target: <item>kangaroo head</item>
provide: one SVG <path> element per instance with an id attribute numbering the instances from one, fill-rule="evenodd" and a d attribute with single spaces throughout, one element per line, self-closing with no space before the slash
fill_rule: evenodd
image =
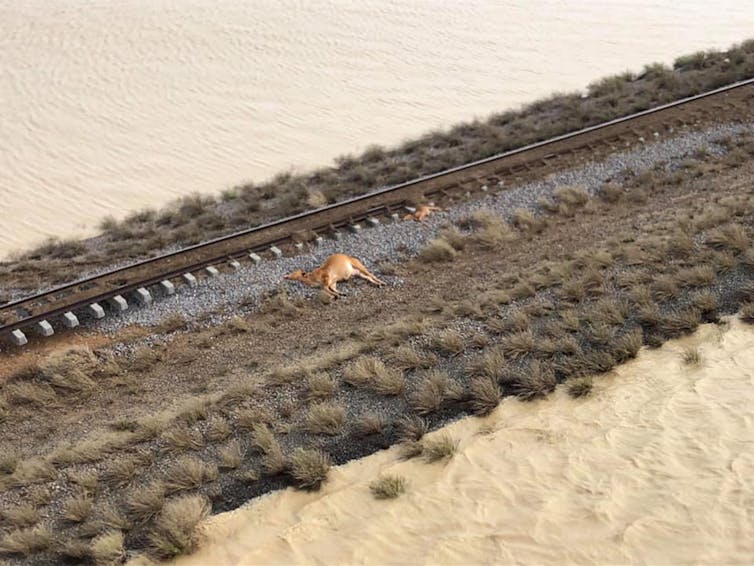
<path id="1" fill-rule="evenodd" d="M 284 276 L 284 280 L 299 281 L 307 281 L 307 275 L 304 270 L 298 269 L 289 274 Z"/>

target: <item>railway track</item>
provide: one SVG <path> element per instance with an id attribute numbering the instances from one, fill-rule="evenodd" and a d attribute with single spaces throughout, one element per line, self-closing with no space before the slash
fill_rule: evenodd
<path id="1" fill-rule="evenodd" d="M 561 166 L 566 158 L 571 162 L 580 158 L 588 159 L 663 135 L 678 128 L 712 120 L 721 115 L 751 116 L 754 105 L 754 78 L 698 95 L 550 139 L 338 203 L 259 226 L 83 279 L 0 306 L 0 335 L 19 346 L 27 343 L 26 331 L 32 329 L 42 336 L 54 334 L 54 325 L 70 328 L 78 326 L 80 315 L 99 319 L 105 316 L 105 301 L 109 310 L 120 311 L 127 309 L 131 300 L 144 305 L 152 302 L 154 295 L 174 294 L 176 285 L 196 285 L 198 277 L 216 276 L 221 270 L 239 268 L 242 261 L 260 262 L 318 244 L 326 237 L 338 237 L 345 230 L 357 231 L 365 226 L 396 220 L 405 209 L 422 200 L 452 201 L 469 197 L 473 194 L 504 190 L 508 183 L 522 181 L 528 177 L 545 175 Z"/>

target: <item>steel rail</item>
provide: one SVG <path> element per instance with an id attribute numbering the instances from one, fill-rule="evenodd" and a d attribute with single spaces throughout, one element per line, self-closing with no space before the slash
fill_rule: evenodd
<path id="1" fill-rule="evenodd" d="M 92 276 L 86 277 L 55 288 L 0 305 L 0 335 L 90 304 L 130 292 L 180 275 L 243 256 L 250 252 L 260 252 L 274 245 L 290 240 L 292 234 L 303 231 L 319 233 L 395 209 L 409 201 L 447 190 L 482 177 L 501 173 L 500 166 L 510 173 L 521 167 L 528 168 L 527 161 L 520 158 L 534 154 L 530 161 L 543 161 L 554 156 L 542 152 L 561 142 L 582 138 L 586 144 L 604 141 L 592 135 L 620 125 L 626 125 L 645 117 L 754 84 L 754 79 L 749 79 L 602 123 L 524 146 L 499 154 L 309 211 L 271 222 Z"/>

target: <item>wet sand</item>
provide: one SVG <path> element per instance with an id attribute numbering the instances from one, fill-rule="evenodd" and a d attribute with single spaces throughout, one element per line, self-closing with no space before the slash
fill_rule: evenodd
<path id="1" fill-rule="evenodd" d="M 400 461 L 394 448 L 334 469 L 327 484 L 317 494 L 288 490 L 269 494 L 236 511 L 212 517 L 203 528 L 205 539 L 200 552 L 178 560 L 177 565 L 304 564 L 469 564 L 510 563 L 535 564 L 593 563 L 604 564 L 745 564 L 754 559 L 754 371 L 754 329 L 734 319 L 724 326 L 704 325 L 692 336 L 669 342 L 659 350 L 642 350 L 637 359 L 596 380 L 592 397 L 574 401 L 562 390 L 534 404 L 507 398 L 490 417 L 463 419 L 433 434 L 448 433 L 460 441 L 458 454 L 447 463 L 426 464 L 420 461 Z M 395 501 L 379 501 L 372 498 L 367 486 L 380 472 L 404 475 L 410 482 L 406 493 Z M 680 358 L 684 349 L 698 346 L 703 360 L 699 367 L 684 366 Z"/>
<path id="2" fill-rule="evenodd" d="M 480 2 L 387 3 L 380 0 L 306 3 L 188 0 L 181 2 L 131 0 L 110 2 L 32 0 L 27 2 L 0 2 L 0 99 L 3 103 L 0 142 L 0 258 L 50 236 L 70 237 L 93 234 L 104 215 L 122 216 L 145 207 L 157 207 L 192 191 L 215 193 L 246 180 L 261 180 L 288 167 L 303 169 L 327 164 L 337 155 L 359 151 L 370 143 L 394 144 L 432 129 L 498 112 L 558 90 L 580 89 L 596 78 L 702 49 L 726 47 L 751 35 L 754 7 L 743 2 L 722 0 L 713 4 L 696 0 L 679 3 L 614 1 L 608 9 L 598 1 Z"/>

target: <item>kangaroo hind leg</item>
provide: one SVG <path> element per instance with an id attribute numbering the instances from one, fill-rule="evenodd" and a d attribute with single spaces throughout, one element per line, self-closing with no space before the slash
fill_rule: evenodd
<path id="1" fill-rule="evenodd" d="M 358 276 L 370 282 L 375 285 L 380 286 L 387 285 L 379 279 L 368 270 L 358 259 L 351 257 L 350 259 L 353 266 Z"/>

